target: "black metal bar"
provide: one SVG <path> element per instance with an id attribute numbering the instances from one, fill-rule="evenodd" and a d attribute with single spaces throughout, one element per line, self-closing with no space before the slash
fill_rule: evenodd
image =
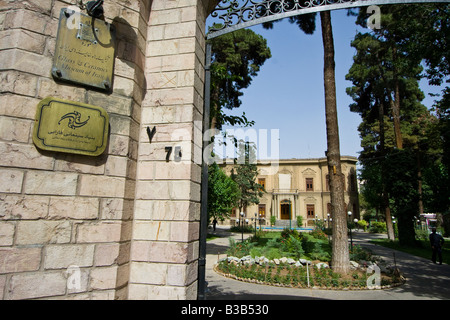
<path id="1" fill-rule="evenodd" d="M 203 157 L 202 166 L 201 191 L 201 205 L 199 250 L 198 269 L 198 294 L 197 298 L 200 300 L 205 300 L 206 298 L 205 294 L 206 290 L 206 242 L 208 222 L 207 202 L 208 200 L 208 162 Z M 206 148 L 210 142 L 210 138 L 207 134 L 210 128 L 210 91 L 211 77 L 210 73 L 211 59 L 211 44 L 207 43 L 206 48 L 205 73 L 204 107 L 203 114 L 203 155 Z"/>

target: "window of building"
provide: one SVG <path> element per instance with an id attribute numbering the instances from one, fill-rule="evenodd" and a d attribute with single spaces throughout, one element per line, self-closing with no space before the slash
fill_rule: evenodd
<path id="1" fill-rule="evenodd" d="M 258 184 L 262 186 L 265 191 L 266 184 L 265 186 L 265 180 L 267 179 L 263 178 L 259 178 L 258 180 Z"/>
<path id="2" fill-rule="evenodd" d="M 307 218 L 314 218 L 315 216 L 315 208 L 314 204 L 307 204 Z"/>
<path id="3" fill-rule="evenodd" d="M 259 204 L 258 207 L 258 212 L 259 218 L 264 218 L 266 214 L 266 205 L 264 204 Z"/>
<path id="4" fill-rule="evenodd" d="M 306 191 L 313 191 L 313 178 L 306 178 Z"/>

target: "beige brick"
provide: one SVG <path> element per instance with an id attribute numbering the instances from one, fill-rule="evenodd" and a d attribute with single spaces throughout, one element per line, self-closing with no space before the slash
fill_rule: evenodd
<path id="1" fill-rule="evenodd" d="M 196 21 L 188 21 L 190 22 L 186 22 L 175 24 L 166 25 L 165 27 L 164 34 L 164 39 L 182 38 L 195 36 L 197 27 Z"/>
<path id="2" fill-rule="evenodd" d="M 133 205 L 131 201 L 127 201 L 123 199 L 114 198 L 116 199 L 110 198 L 112 199 L 101 199 L 101 218 L 105 220 L 117 220 L 126 219 L 131 216 L 131 213 L 133 209 Z"/>
<path id="3" fill-rule="evenodd" d="M 170 227 L 170 241 L 190 242 L 194 240 L 199 239 L 199 222 L 171 222 Z"/>
<path id="4" fill-rule="evenodd" d="M 75 195 L 77 186 L 78 176 L 77 174 L 70 173 L 42 172 L 35 171 L 27 173 L 25 185 L 25 193 L 30 194 L 38 194 L 61 195 Z"/>
<path id="5" fill-rule="evenodd" d="M 130 270 L 130 283 L 137 283 L 152 284 L 161 285 L 165 284 L 167 275 L 167 265 L 165 264 L 152 263 L 140 262 L 132 262 Z"/>
<path id="6" fill-rule="evenodd" d="M 95 266 L 109 266 L 114 264 L 118 262 L 120 244 L 116 243 L 112 243 L 114 244 L 98 244 L 96 249 L 95 256 Z"/>
<path id="7" fill-rule="evenodd" d="M 154 200 L 135 200 L 135 219 L 142 220 L 168 220 L 166 221 L 180 220 L 184 221 L 191 220 L 199 220 L 200 208 L 200 204 L 198 203 L 186 201 L 176 201 Z"/>
<path id="8" fill-rule="evenodd" d="M 194 101 L 194 89 L 191 87 L 181 87 L 183 88 L 172 89 L 150 90 L 148 91 L 142 104 L 144 106 L 148 106 L 175 105 L 183 105 L 192 104 Z"/>
<path id="9" fill-rule="evenodd" d="M 99 215 L 99 200 L 96 198 L 65 197 L 64 197 L 51 197 L 50 201 L 49 212 L 49 219 L 68 219 L 88 220 L 97 219 Z"/>
<path id="10" fill-rule="evenodd" d="M 138 181 L 136 188 L 136 198 L 140 200 L 152 200 L 150 199 L 159 200 L 187 200 L 200 201 L 200 185 L 189 181 Z"/>
<path id="11" fill-rule="evenodd" d="M 112 267 L 108 267 L 96 268 L 91 271 L 90 289 L 95 290 L 100 290 L 111 289 L 116 287 L 117 270 L 117 265 Z"/>
<path id="12" fill-rule="evenodd" d="M 157 107 L 150 107 L 142 109 L 142 124 L 146 125 L 147 124 L 151 125 L 173 123 L 191 122 L 194 120 L 193 107 L 191 106 L 161 106 Z M 167 81 L 167 78 L 164 79 Z"/>
<path id="13" fill-rule="evenodd" d="M 0 70 L 10 70 L 12 69 L 37 75 L 49 75 L 52 65 L 52 58 L 33 53 L 16 49 L 9 49 L 7 50 L 0 51 Z"/>
<path id="14" fill-rule="evenodd" d="M 12 71 L 4 72 L 4 73 L 0 74 L 0 86 L 3 92 L 10 92 L 24 95 L 34 97 L 37 91 L 37 87 L 38 77 L 36 76 L 24 73 Z M 12 107 L 8 106 L 10 108 Z"/>
<path id="15" fill-rule="evenodd" d="M 0 182 L 1 180 L 0 188 L 0 192 L 9 193 L 20 193 L 21 191 L 24 173 L 22 171 L 14 170 L 0 170 Z"/>
<path id="16" fill-rule="evenodd" d="M 179 52 L 180 44 L 180 40 L 178 39 L 172 39 L 170 40 L 152 41 L 148 42 L 147 50 L 146 54 L 150 57 L 166 55 L 171 55 L 180 53 Z"/>
<path id="17" fill-rule="evenodd" d="M 71 223 L 67 221 L 49 221 L 38 220 L 34 221 L 18 221 L 17 228 L 16 244 L 21 245 L 43 244 L 52 243 L 69 243 L 71 238 Z"/>
<path id="18" fill-rule="evenodd" d="M 46 25 L 51 19 L 50 17 L 34 12 L 27 10 L 18 10 L 16 11 L 8 12 L 4 22 L 4 28 L 21 28 L 44 34 L 45 32 Z"/>
<path id="19" fill-rule="evenodd" d="M 36 112 L 36 107 L 40 100 L 34 98 L 17 95 L 9 94 L 0 95 L 0 114 L 7 116 L 22 118 L 32 119 L 34 120 Z M 10 90 L 15 90 L 16 86 L 12 84 L 11 85 L 13 88 Z M 26 87 L 22 90 L 26 91 Z M 31 89 L 28 93 L 32 93 Z M 5 80 L 3 77 L 1 81 Z M 1 84 L 3 87 L 3 81 Z M 33 78 L 34 76 L 29 75 Z M 10 74 L 9 72 L 5 74 Z"/>
<path id="20" fill-rule="evenodd" d="M 9 29 L 7 30 L 0 31 L 0 48 L 4 49 L 19 48 L 40 54 L 44 53 L 45 41 L 45 37 L 44 35 L 20 29 Z"/>
<path id="21" fill-rule="evenodd" d="M 189 123 L 176 124 L 175 123 L 171 124 L 164 124 L 158 125 L 155 135 L 153 137 L 152 142 L 174 142 L 191 141 L 193 138 L 193 125 Z M 141 130 L 140 140 L 143 142 L 148 142 L 148 136 L 146 132 L 146 127 L 142 127 Z M 183 156 L 181 160 L 184 160 Z"/>
<path id="22" fill-rule="evenodd" d="M 18 119 L 14 118 L 6 117 L 0 117 L 0 139 L 11 141 L 22 142 L 27 143 L 30 137 L 30 133 L 33 123 L 31 120 Z"/>
<path id="23" fill-rule="evenodd" d="M 4 293 L 6 285 L 6 276 L 1 276 L 0 274 L 0 300 L 4 300 Z"/>
<path id="24" fill-rule="evenodd" d="M 147 299 L 150 300 L 193 300 L 197 299 L 197 282 L 187 287 L 169 286 L 158 286 L 152 285 L 147 287 Z"/>
<path id="25" fill-rule="evenodd" d="M 47 269 L 58 269 L 67 268 L 70 266 L 85 267 L 89 267 L 93 265 L 94 255 L 94 251 L 95 245 L 85 245 L 78 244 L 74 245 L 50 245 L 46 247 L 45 253 L 44 268 Z"/>
<path id="26" fill-rule="evenodd" d="M 178 163 L 172 162 L 168 163 L 164 162 L 142 162 L 138 164 L 140 169 L 139 174 L 139 178 L 143 180 L 151 180 L 155 179 L 160 180 L 189 180 L 191 177 L 191 173 L 194 166 L 197 165 L 190 163 Z"/>
<path id="27" fill-rule="evenodd" d="M 108 161 L 106 164 L 106 168 L 105 173 L 109 176 L 114 176 L 123 177 L 127 176 L 128 164 L 128 158 L 124 157 L 120 157 L 110 156 L 108 157 Z"/>
<path id="28" fill-rule="evenodd" d="M 69 100 L 76 101 L 84 101 L 85 93 L 86 90 L 83 88 L 75 87 L 57 83 L 53 79 L 45 78 L 41 78 L 39 82 L 38 97 L 43 99 L 50 96 L 57 97 Z"/>
<path id="29" fill-rule="evenodd" d="M 198 265 L 197 261 L 187 265 L 168 265 L 167 285 L 180 286 L 185 286 L 190 284 L 197 280 L 198 269 Z"/>
<path id="30" fill-rule="evenodd" d="M 140 241 L 136 241 L 133 243 L 132 256 L 132 261 L 143 261 L 165 263 L 185 263 L 191 260 L 190 253 L 190 249 L 189 245 L 185 243 L 173 242 L 162 242 Z"/>
<path id="31" fill-rule="evenodd" d="M 11 143 L 6 143 L 0 142 L 0 154 L 2 155 L 0 158 L 0 166 L 12 167 L 31 168 L 48 170 L 52 169 L 54 161 L 52 157 L 46 156 L 37 151 L 36 147 L 33 145 L 27 145 Z"/>
<path id="32" fill-rule="evenodd" d="M 195 54 L 193 53 L 186 53 L 184 54 L 170 55 L 166 55 L 162 57 L 162 62 L 161 71 L 163 72 L 172 71 L 187 70 L 191 70 L 195 68 Z"/>
<path id="33" fill-rule="evenodd" d="M 67 281 L 62 271 L 60 272 L 54 272 L 31 274 L 21 274 L 13 275 L 10 281 L 9 288 L 8 287 L 9 294 L 8 298 L 13 300 L 39 298 L 54 296 L 64 295 L 66 291 Z"/>
<path id="34" fill-rule="evenodd" d="M 100 176 L 94 176 L 82 175 L 80 181 L 80 195 L 85 196 L 111 197 L 123 197 L 125 189 L 125 179 L 123 178 Z"/>
<path id="35" fill-rule="evenodd" d="M 41 219 L 47 217 L 48 211 L 49 199 L 48 197 L 32 196 L 1 195 L 0 195 L 0 219 L 13 220 L 17 220 L 21 219 L 28 220 Z"/>
<path id="36" fill-rule="evenodd" d="M 195 21 L 197 18 L 197 7 L 193 6 L 191 7 L 186 7 L 181 9 L 181 21 L 184 22 L 191 21 Z"/>
<path id="37" fill-rule="evenodd" d="M 180 22 L 181 10 L 177 9 L 173 9 L 171 10 L 162 10 L 164 11 L 152 10 L 150 13 L 150 19 L 152 26 L 159 25 L 163 24 L 163 25 L 167 24 L 176 23 Z"/>
<path id="38" fill-rule="evenodd" d="M 0 222 L 0 246 L 12 246 L 13 244 L 14 236 L 15 226 L 13 223 L 9 223 L 1 221 Z"/>
<path id="39" fill-rule="evenodd" d="M 0 274 L 5 273 L 21 272 L 30 271 L 35 271 L 39 269 L 41 260 L 41 248 L 0 248 Z"/>
<path id="40" fill-rule="evenodd" d="M 97 92 L 89 91 L 88 94 L 88 103 L 91 104 L 103 107 L 108 113 L 114 113 L 129 116 L 131 115 L 132 107 L 132 99 L 128 97 L 125 97 L 113 94 L 109 96 L 106 96 Z"/>
<path id="41" fill-rule="evenodd" d="M 77 242 L 80 243 L 115 242 L 119 242 L 121 239 L 121 223 L 114 223 L 88 224 L 83 224 L 78 226 Z"/>
<path id="42" fill-rule="evenodd" d="M 108 153 L 112 155 L 123 156 L 128 156 L 128 152 L 130 148 L 130 141 L 129 137 L 118 135 L 111 135 L 110 137 Z"/>
<path id="43" fill-rule="evenodd" d="M 152 221 L 150 222 L 138 221 L 134 223 L 133 228 L 134 232 L 133 233 L 133 238 L 136 240 L 158 240 L 162 241 L 169 240 L 170 222 L 164 221 Z"/>
<path id="44" fill-rule="evenodd" d="M 55 171 L 72 172 L 91 174 L 104 174 L 105 170 L 105 160 L 103 156 L 90 158 L 86 158 L 86 156 L 71 154 L 66 154 L 60 153 L 58 158 L 55 162 Z"/>

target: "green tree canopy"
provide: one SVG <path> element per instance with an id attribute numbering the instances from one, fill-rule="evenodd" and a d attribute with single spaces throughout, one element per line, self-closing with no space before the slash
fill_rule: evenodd
<path id="1" fill-rule="evenodd" d="M 240 191 L 238 185 L 228 176 L 225 173 L 216 163 L 214 163 L 208 167 L 208 219 L 214 217 L 220 220 L 224 220 L 230 216 L 232 209 L 236 207 L 240 198 Z"/>
<path id="2" fill-rule="evenodd" d="M 241 143 L 240 146 L 241 146 L 238 160 L 234 168 L 232 169 L 231 178 L 235 181 L 239 188 L 240 192 L 240 197 L 238 206 L 241 212 L 246 210 L 248 206 L 259 203 L 259 198 L 262 197 L 264 191 L 264 187 L 257 183 L 256 179 L 258 175 L 258 171 L 256 163 L 251 159 L 256 159 L 254 154 L 255 152 L 254 147 L 248 143 Z"/>
<path id="3" fill-rule="evenodd" d="M 251 126 L 254 123 L 246 118 L 245 113 L 241 116 L 231 116 L 226 113 L 226 109 L 230 110 L 240 107 L 241 103 L 240 98 L 243 94 L 242 90 L 249 87 L 253 79 L 257 75 L 265 61 L 271 57 L 271 52 L 266 39 L 249 29 L 241 29 L 234 32 L 223 35 L 209 40 L 212 46 L 211 83 L 211 127 L 221 130 L 223 124 Z"/>

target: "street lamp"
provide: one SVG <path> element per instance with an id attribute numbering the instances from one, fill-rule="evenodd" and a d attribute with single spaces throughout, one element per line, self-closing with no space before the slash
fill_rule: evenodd
<path id="1" fill-rule="evenodd" d="M 254 218 L 255 232 L 255 240 L 256 238 L 256 230 L 257 226 L 256 225 L 257 217 L 257 213 L 254 214 Z"/>
<path id="2" fill-rule="evenodd" d="M 352 228 L 351 223 L 349 224 L 350 230 L 350 235 L 351 245 L 350 249 L 354 248 L 353 247 L 352 238 Z M 350 218 L 352 214 L 352 212 L 350 211 L 348 211 L 349 221 L 350 219 Z"/>
<path id="3" fill-rule="evenodd" d="M 242 243 L 243 241 L 243 226 L 244 222 L 243 218 L 244 216 L 244 212 L 240 212 L 241 220 L 241 229 Z"/>

